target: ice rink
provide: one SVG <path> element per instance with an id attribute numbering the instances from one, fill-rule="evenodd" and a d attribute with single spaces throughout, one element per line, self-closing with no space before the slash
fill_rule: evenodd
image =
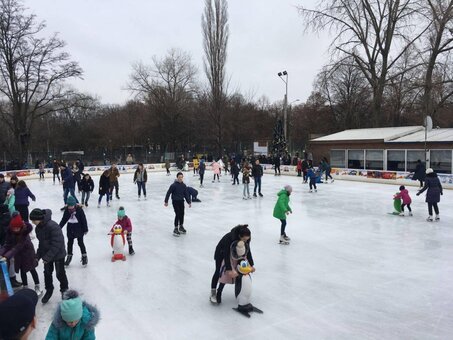
<path id="1" fill-rule="evenodd" d="M 74 259 L 67 271 L 70 288 L 79 290 L 84 299 L 100 308 L 101 320 L 96 330 L 97 339 L 359 339 L 453 339 L 453 193 L 445 189 L 440 205 L 441 221 L 437 223 L 426 223 L 427 211 L 423 196 L 415 197 L 416 187 L 408 188 L 413 200 L 414 217 L 400 217 L 387 214 L 393 209 L 392 196 L 399 186 L 340 181 L 330 184 L 318 184 L 318 193 L 309 193 L 307 186 L 298 177 L 264 175 L 263 180 L 263 198 L 242 201 L 242 185 L 233 186 L 229 176 L 221 176 L 221 183 L 212 183 L 209 171 L 204 189 L 198 189 L 197 178 L 186 172 L 186 182 L 199 190 L 202 203 L 194 203 L 191 209 L 186 208 L 186 235 L 177 238 L 172 235 L 174 214 L 171 205 L 165 209 L 163 202 L 167 188 L 173 182 L 175 173 L 169 178 L 163 173 L 148 173 L 148 200 L 137 201 L 136 187 L 132 182 L 132 174 L 120 176 L 120 201 L 114 200 L 111 207 L 96 208 L 99 177 L 94 177 L 96 188 L 86 212 L 90 231 L 85 239 L 89 261 L 87 268 L 81 268 L 79 247 L 74 244 Z M 232 285 L 225 287 L 222 305 L 214 306 L 209 301 L 210 283 L 214 268 L 213 252 L 220 238 L 234 226 L 248 223 L 252 232 L 251 247 L 255 262 L 252 303 L 264 311 L 263 315 L 253 314 L 249 320 L 231 309 L 237 306 Z M 134 256 L 128 256 L 127 261 L 112 263 L 108 231 L 116 219 L 117 207 L 123 205 L 133 224 Z M 37 198 L 30 208 L 51 208 L 55 222 L 61 220 L 62 188 L 47 178 L 44 182 L 29 180 L 28 185 Z M 278 245 L 280 222 L 271 216 L 277 193 L 286 183 L 294 187 L 290 203 L 294 213 L 288 217 L 287 235 L 292 239 L 290 246 Z M 48 304 L 38 303 L 37 313 L 38 325 L 31 338 L 43 340 L 60 298 L 57 288 Z M 38 270 L 43 287 L 43 270 L 41 262 Z"/>

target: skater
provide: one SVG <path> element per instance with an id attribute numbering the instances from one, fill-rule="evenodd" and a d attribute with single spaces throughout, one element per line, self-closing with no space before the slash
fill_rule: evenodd
<path id="1" fill-rule="evenodd" d="M 28 198 L 31 198 L 34 203 L 36 200 L 36 198 L 34 194 L 30 191 L 25 182 L 26 181 L 20 180 L 17 185 L 15 192 L 15 208 L 20 214 L 22 218 L 25 222 L 29 222 L 29 203 Z"/>
<path id="2" fill-rule="evenodd" d="M 48 331 L 45 339 L 48 340 L 61 340 L 59 339 L 84 340 L 95 339 L 95 328 L 100 319 L 99 311 L 96 307 L 81 300 L 81 299 L 77 291 L 73 290 L 69 290 L 64 294 L 63 299 L 60 303 Z"/>
<path id="3" fill-rule="evenodd" d="M 401 192 L 394 196 L 395 199 L 401 199 L 402 201 L 400 216 L 405 216 L 404 209 L 407 206 L 409 212 L 409 216 L 413 216 L 411 206 L 412 201 L 408 191 L 403 184 L 399 188 L 400 191 Z"/>
<path id="4" fill-rule="evenodd" d="M 231 165 L 231 173 L 233 177 L 233 184 L 231 185 L 235 185 L 237 181 L 237 185 L 239 185 L 239 180 L 238 178 L 240 170 L 238 166 L 234 160 L 232 160 Z"/>
<path id="5" fill-rule="evenodd" d="M 205 160 L 203 159 L 201 159 L 198 171 L 200 180 L 200 188 L 203 188 L 203 183 L 206 167 Z"/>
<path id="6" fill-rule="evenodd" d="M 314 170 L 314 168 L 310 167 L 307 171 L 307 177 L 309 180 L 309 192 L 312 193 L 314 188 L 314 192 L 317 192 L 317 188 L 316 184 L 317 176 Z"/>
<path id="7" fill-rule="evenodd" d="M 303 179 L 303 183 L 307 183 L 308 179 L 307 173 L 309 168 L 309 165 L 306 159 L 303 159 L 302 162 L 302 171 Z"/>
<path id="8" fill-rule="evenodd" d="M 6 234 L 6 239 L 5 243 L 0 250 L 0 261 L 6 261 L 10 262 L 14 257 L 14 268 L 16 273 L 20 273 L 23 287 L 28 288 L 28 281 L 27 274 L 29 271 L 32 276 L 35 285 L 34 289 L 38 296 L 42 294 L 40 287 L 39 277 L 36 270 L 37 264 L 35 250 L 29 234 L 34 230 L 31 224 L 23 220 L 20 214 L 15 213 L 10 221 L 9 228 Z"/>
<path id="9" fill-rule="evenodd" d="M 134 174 L 134 176 L 133 180 L 134 184 L 137 184 L 138 190 L 138 201 L 139 199 L 140 201 L 142 189 L 143 190 L 143 194 L 146 201 L 146 191 L 147 173 L 146 169 L 144 167 L 143 163 L 139 163 L 139 164 Z"/>
<path id="10" fill-rule="evenodd" d="M 110 175 L 110 171 L 106 169 L 100 177 L 99 184 L 99 191 L 98 189 L 99 195 L 98 204 L 98 208 L 100 208 L 102 199 L 105 194 L 106 199 L 107 207 L 111 206 L 110 205 L 110 181 L 109 179 Z"/>
<path id="11" fill-rule="evenodd" d="M 109 181 L 109 186 L 110 202 L 113 198 L 113 191 L 115 188 L 115 195 L 116 199 L 120 200 L 119 193 L 119 183 L 118 179 L 120 176 L 120 174 L 116 163 L 112 163 L 110 170 Z"/>
<path id="12" fill-rule="evenodd" d="M 215 271 L 212 278 L 211 285 L 211 291 L 210 302 L 220 304 L 223 289 L 225 284 L 220 282 L 218 290 L 216 288 L 223 271 L 221 273 L 222 261 L 225 268 L 224 274 L 228 276 L 232 279 L 235 279 L 238 275 L 237 271 L 233 268 L 231 258 L 231 249 L 234 242 L 235 245 L 239 241 L 244 242 L 246 247 L 248 248 L 247 259 L 252 268 L 252 272 L 255 272 L 252 254 L 250 249 L 251 233 L 247 225 L 238 225 L 232 229 L 229 233 L 225 234 L 219 242 L 216 247 L 214 255 L 215 265 Z"/>
<path id="13" fill-rule="evenodd" d="M 4 202 L 6 198 L 7 191 L 8 191 L 10 187 L 10 183 L 5 180 L 5 177 L 3 173 L 0 173 L 0 204 Z"/>
<path id="14" fill-rule="evenodd" d="M 274 158 L 274 168 L 275 176 L 280 176 L 281 174 L 281 170 L 280 168 L 281 164 L 280 155 L 276 154 Z"/>
<path id="15" fill-rule="evenodd" d="M 39 162 L 39 180 L 44 180 L 45 171 L 44 162 Z"/>
<path id="16" fill-rule="evenodd" d="M 177 172 L 177 179 L 170 186 L 166 194 L 164 202 L 164 206 L 167 207 L 170 194 L 172 199 L 172 204 L 175 212 L 174 227 L 173 235 L 177 237 L 181 234 L 186 234 L 186 230 L 183 225 L 184 223 L 184 199 L 191 208 L 191 201 L 186 186 L 183 182 L 184 177 L 182 172 Z"/>
<path id="17" fill-rule="evenodd" d="M 86 216 L 81 206 L 78 206 L 73 196 L 69 196 L 67 200 L 67 206 L 64 211 L 62 218 L 59 224 L 60 228 L 63 228 L 67 223 L 67 256 L 64 264 L 66 267 L 70 265 L 73 255 L 73 248 L 74 240 L 77 239 L 78 244 L 80 248 L 81 256 L 82 254 L 81 261 L 83 267 L 87 266 L 88 262 L 86 248 L 84 242 L 84 237 L 88 232 L 88 228 Z"/>
<path id="18" fill-rule="evenodd" d="M 11 215 L 16 211 L 15 208 L 15 192 L 14 188 L 10 188 L 7 192 L 6 198 L 4 202 L 5 205 L 7 205 Z"/>
<path id="19" fill-rule="evenodd" d="M 170 176 L 170 166 L 171 168 L 170 161 L 168 160 L 165 161 L 166 175 L 169 176 Z"/>
<path id="20" fill-rule="evenodd" d="M 32 332 L 37 326 L 37 321 L 35 317 L 36 305 L 38 300 L 38 296 L 33 290 L 25 288 L 18 291 L 1 303 L 0 304 L 0 334 L 2 339 L 27 340 Z"/>
<path id="21" fill-rule="evenodd" d="M 321 163 L 322 167 L 321 167 L 325 172 L 325 183 L 328 183 L 328 179 L 330 178 L 332 184 L 334 181 L 334 180 L 331 175 L 331 167 L 326 157 L 323 157 L 323 159 Z"/>
<path id="22" fill-rule="evenodd" d="M 250 182 L 251 169 L 247 161 L 246 161 L 243 166 L 242 172 L 243 178 L 242 176 L 243 190 L 243 199 L 251 199 L 249 186 Z"/>
<path id="23" fill-rule="evenodd" d="M 198 175 L 199 167 L 199 161 L 198 157 L 194 156 L 196 157 L 193 157 L 193 174 L 194 176 Z"/>
<path id="24" fill-rule="evenodd" d="M 64 199 L 64 203 L 66 206 L 68 196 L 69 194 L 75 198 L 78 203 L 76 196 L 75 195 L 75 180 L 72 172 L 67 166 L 64 162 L 60 166 L 62 173 L 62 178 L 64 193 L 63 197 Z M 64 206 L 61 210 L 62 211 L 64 210 Z"/>
<path id="25" fill-rule="evenodd" d="M 258 159 L 257 160 L 256 158 L 255 163 L 252 168 L 252 175 L 254 179 L 255 184 L 254 187 L 254 192 L 253 197 L 257 198 L 256 192 L 258 188 L 258 193 L 260 197 L 264 197 L 263 196 L 261 192 L 261 181 L 263 174 L 263 169 Z"/>
<path id="26" fill-rule="evenodd" d="M 93 192 L 95 186 L 91 176 L 87 173 L 83 175 L 83 177 L 80 182 L 80 189 L 82 193 L 82 205 L 84 205 L 88 208 L 88 202 L 92 192 Z"/>
<path id="27" fill-rule="evenodd" d="M 220 164 L 216 161 L 214 161 L 211 166 L 213 171 L 214 175 L 212 183 L 215 183 L 215 179 L 217 178 L 217 181 L 220 182 L 219 175 L 220 177 L 221 168 Z"/>
<path id="28" fill-rule="evenodd" d="M 302 161 L 299 157 L 297 160 L 297 164 L 296 168 L 297 172 L 297 177 L 301 177 L 302 175 Z"/>
<path id="29" fill-rule="evenodd" d="M 427 219 L 428 223 L 433 221 L 433 207 L 435 212 L 435 221 L 440 221 L 438 204 L 440 201 L 440 196 L 443 195 L 443 189 L 439 179 L 437 175 L 432 168 L 428 168 L 426 171 L 425 183 L 423 188 L 415 195 L 419 196 L 422 193 L 427 190 L 426 196 L 426 200 L 425 200 L 428 205 L 428 209 L 429 215 Z"/>
<path id="30" fill-rule="evenodd" d="M 12 175 L 10 179 L 9 188 L 11 188 L 15 189 L 19 180 L 17 176 L 16 175 Z"/>
<path id="31" fill-rule="evenodd" d="M 202 201 L 199 199 L 198 198 L 198 192 L 195 188 L 187 186 L 187 190 L 192 203 L 196 202 L 199 203 Z"/>
<path id="32" fill-rule="evenodd" d="M 289 205 L 290 197 L 292 192 L 292 188 L 290 185 L 286 185 L 283 190 L 282 190 L 277 194 L 278 198 L 274 208 L 273 215 L 275 218 L 279 219 L 281 223 L 280 244 L 289 244 L 290 238 L 287 236 L 285 231 L 287 223 L 286 218 L 288 214 L 293 213 Z"/>
<path id="33" fill-rule="evenodd" d="M 425 176 L 426 169 L 425 171 L 425 166 L 420 159 L 416 161 L 417 162 L 413 177 L 412 176 L 412 180 L 418 180 L 420 184 L 419 188 L 423 188 L 424 184 Z"/>
<path id="34" fill-rule="evenodd" d="M 60 166 L 57 160 L 55 158 L 53 161 L 53 184 L 55 184 L 55 178 L 57 177 L 59 184 L 60 182 Z"/>
<path id="35" fill-rule="evenodd" d="M 47 209 L 44 210 L 36 208 L 30 212 L 30 221 L 36 226 L 35 231 L 39 243 L 37 251 L 37 260 L 42 259 L 44 266 L 45 293 L 41 301 L 44 304 L 48 302 L 52 295 L 54 290 L 53 279 L 53 272 L 55 267 L 56 276 L 60 283 L 60 292 L 63 293 L 68 289 L 68 281 L 65 270 L 64 264 L 66 253 L 63 234 L 59 225 L 51 219 L 52 215 L 51 210 Z"/>
<path id="36" fill-rule="evenodd" d="M 112 228 L 110 232 L 113 233 L 114 231 L 114 226 L 119 224 L 122 228 L 122 232 L 127 234 L 126 235 L 129 249 L 129 254 L 134 256 L 135 252 L 133 248 L 132 235 L 132 223 L 129 217 L 126 215 L 124 207 L 119 207 L 117 214 L 118 219 L 117 220 Z"/>

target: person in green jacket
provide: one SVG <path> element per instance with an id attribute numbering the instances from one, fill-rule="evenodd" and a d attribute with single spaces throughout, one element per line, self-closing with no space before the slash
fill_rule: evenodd
<path id="1" fill-rule="evenodd" d="M 70 290 L 65 293 L 64 298 L 60 304 L 56 312 L 52 323 L 45 338 L 47 340 L 92 340 L 96 339 L 94 327 L 98 324 L 100 317 L 99 312 L 97 308 L 81 300 L 77 291 L 73 290 Z"/>
<path id="2" fill-rule="evenodd" d="M 11 215 L 16 211 L 15 206 L 15 190 L 12 188 L 10 188 L 7 192 L 6 198 L 4 202 L 5 205 L 7 205 Z"/>
<path id="3" fill-rule="evenodd" d="M 293 212 L 292 211 L 289 205 L 289 196 L 291 195 L 292 189 L 291 185 L 286 185 L 283 190 L 282 190 L 277 194 L 278 198 L 273 211 L 273 216 L 281 221 L 281 229 L 280 244 L 289 244 L 290 238 L 286 235 L 285 230 L 287 224 L 286 219 L 286 215 Z"/>

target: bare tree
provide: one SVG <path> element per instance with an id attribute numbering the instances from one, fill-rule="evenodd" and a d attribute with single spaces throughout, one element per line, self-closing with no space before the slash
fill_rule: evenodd
<path id="1" fill-rule="evenodd" d="M 17 143 L 20 147 L 20 158 L 27 149 L 34 122 L 38 118 L 62 108 L 62 100 L 73 91 L 64 89 L 63 85 L 66 79 L 81 76 L 82 71 L 76 62 L 69 60 L 69 54 L 64 52 L 65 42 L 55 34 L 48 39 L 40 37 L 43 33 L 45 26 L 44 22 L 37 23 L 35 15 L 26 14 L 20 0 L 0 0 L 0 117 L 11 130 Z"/>
<path id="2" fill-rule="evenodd" d="M 413 19 L 419 14 L 416 0 L 322 0 L 316 9 L 298 8 L 305 21 L 306 27 L 318 31 L 329 29 L 335 34 L 331 47 L 335 50 L 352 57 L 367 80 L 372 90 L 372 126 L 379 126 L 382 118 L 381 113 L 385 89 L 391 77 L 398 77 L 399 73 L 394 72 L 390 75 L 391 70 L 405 53 L 421 36 L 427 30 L 426 26 L 418 27 L 418 23 Z M 414 63 L 409 69 L 419 67 L 419 63 Z M 406 73 L 407 69 L 401 71 Z"/>
<path id="3" fill-rule="evenodd" d="M 218 150 L 218 156 L 221 156 L 223 147 L 224 112 L 227 100 L 226 89 L 226 73 L 225 69 L 227 56 L 227 47 L 229 35 L 228 16 L 228 6 L 226 0 L 205 0 L 205 7 L 202 19 L 203 44 L 205 56 L 204 63 L 205 72 L 209 82 L 210 88 L 209 94 L 210 94 L 211 107 L 209 110 L 209 115 L 215 127 L 216 142 Z"/>

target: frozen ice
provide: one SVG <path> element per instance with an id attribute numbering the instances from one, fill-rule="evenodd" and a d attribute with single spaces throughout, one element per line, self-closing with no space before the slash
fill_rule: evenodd
<path id="1" fill-rule="evenodd" d="M 453 195 L 446 189 L 440 204 L 441 222 L 426 223 L 427 211 L 423 196 L 415 197 L 416 188 L 409 187 L 414 217 L 401 217 L 387 214 L 393 210 L 392 197 L 399 186 L 345 181 L 318 185 L 318 193 L 309 193 L 307 186 L 297 177 L 264 175 L 263 180 L 263 198 L 242 201 L 242 185 L 233 186 L 229 176 L 221 176 L 221 183 L 211 183 L 211 172 L 206 173 L 205 188 L 199 189 L 196 177 L 187 171 L 185 181 L 198 189 L 202 203 L 194 203 L 190 209 L 186 206 L 186 235 L 177 238 L 172 235 L 174 214 L 171 205 L 166 209 L 163 204 L 164 196 L 174 177 L 168 177 L 163 173 L 148 173 L 148 200 L 137 201 L 136 187 L 132 182 L 132 173 L 120 177 L 120 200 L 113 200 L 111 207 L 96 208 L 97 195 L 93 195 L 86 210 L 90 231 L 86 237 L 89 265 L 84 269 L 80 263 L 80 252 L 76 242 L 74 246 L 74 259 L 67 271 L 70 288 L 79 290 L 85 300 L 100 307 L 101 320 L 95 331 L 99 339 L 445 339 L 452 338 L 453 282 L 453 208 Z M 209 300 L 211 278 L 214 268 L 213 253 L 219 239 L 234 226 L 241 223 L 248 223 L 252 231 L 252 248 L 256 269 L 253 278 L 253 304 L 264 311 L 263 315 L 253 314 L 249 320 L 231 309 L 237 305 L 232 284 L 225 288 L 221 305 L 212 305 Z M 127 261 L 111 263 L 111 248 L 107 234 L 116 219 L 116 209 L 123 205 L 133 224 L 134 256 L 127 256 Z M 48 178 L 43 182 L 29 179 L 28 184 L 38 200 L 29 207 L 51 208 L 56 222 L 61 219 L 62 189 Z M 294 190 L 290 202 L 294 213 L 288 217 L 287 233 L 291 238 L 291 245 L 278 245 L 280 222 L 271 216 L 277 193 L 285 184 L 291 184 Z M 59 302 L 58 281 L 54 278 L 56 291 L 47 305 L 38 304 L 37 315 L 38 323 L 31 339 L 43 339 Z M 43 285 L 42 263 L 37 268 Z M 96 194 L 99 177 L 94 177 Z"/>

